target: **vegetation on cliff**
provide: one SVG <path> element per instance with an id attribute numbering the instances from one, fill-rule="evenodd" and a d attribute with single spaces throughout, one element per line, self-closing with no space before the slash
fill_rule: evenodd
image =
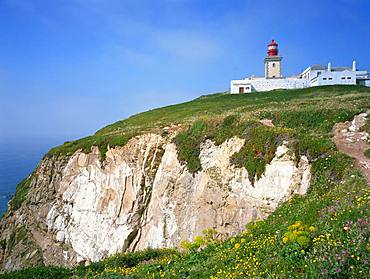
<path id="1" fill-rule="evenodd" d="M 66 142 L 62 145 L 54 148 L 49 151 L 46 156 L 61 156 L 70 155 L 80 149 L 86 152 L 90 152 L 92 146 L 99 146 L 103 158 L 108 146 L 113 147 L 119 145 L 123 145 L 133 136 L 150 132 L 160 133 L 163 127 L 175 124 L 190 124 L 199 119 L 207 119 L 213 122 L 220 122 L 226 116 L 233 114 L 240 114 L 244 120 L 259 120 L 261 110 L 270 113 L 275 113 L 281 123 L 293 120 L 292 124 L 308 128 L 318 125 L 329 129 L 335 119 L 327 117 L 328 111 L 333 116 L 337 116 L 337 112 L 343 110 L 350 111 L 351 115 L 366 106 L 366 100 L 369 89 L 365 87 L 355 86 L 331 86 L 329 87 L 320 87 L 297 90 L 276 90 L 272 92 L 262 92 L 249 94 L 233 95 L 222 93 L 204 96 L 198 98 L 192 101 L 184 103 L 151 110 L 146 112 L 135 115 L 107 126 L 90 136 L 78 140 Z M 279 112 L 291 112 L 291 114 L 287 113 L 283 117 L 279 117 Z M 296 110 L 301 116 L 294 120 Z M 322 108 L 327 108 L 327 112 L 321 112 Z M 362 102 L 357 106 L 356 101 Z M 301 114 L 303 108 L 305 112 Z"/>
<path id="2" fill-rule="evenodd" d="M 232 157 L 232 162 L 238 166 L 245 166 L 251 178 L 260 177 L 266 165 L 272 158 L 277 145 L 284 140 L 289 140 L 293 153 L 306 155 L 312 164 L 312 178 L 309 192 L 304 196 L 295 196 L 281 206 L 265 220 L 248 225 L 243 233 L 231 238 L 221 240 L 216 238 L 214 232 L 206 231 L 204 236 L 198 236 L 192 242 L 184 243 L 180 251 L 165 249 L 119 254 L 97 263 L 70 269 L 53 267 L 39 267 L 2 275 L 0 278 L 144 278 L 350 278 L 366 278 L 370 272 L 369 263 L 369 208 L 370 190 L 364 178 L 354 166 L 351 158 L 337 150 L 331 139 L 331 131 L 335 123 L 347 121 L 357 114 L 366 110 L 369 106 L 370 88 L 356 86 L 332 86 L 293 90 L 278 90 L 273 92 L 239 95 L 218 94 L 201 97 L 190 102 L 149 111 L 115 123 L 100 130 L 93 136 L 65 144 L 50 151 L 47 156 L 67 156 L 79 149 L 88 152 L 93 145 L 99 145 L 103 158 L 108 146 L 123 145 L 130 137 L 147 132 L 161 132 L 163 127 L 173 124 L 182 124 L 182 130 L 173 140 L 177 144 L 179 159 L 187 163 L 188 171 L 195 172 L 201 168 L 199 160 L 200 144 L 207 139 L 212 139 L 218 144 L 235 135 L 246 139 L 244 147 Z M 272 120 L 274 127 L 263 126 L 259 121 L 266 118 Z"/>
<path id="3" fill-rule="evenodd" d="M 32 175 L 31 173 L 31 175 L 24 179 L 18 184 L 16 188 L 16 192 L 12 198 L 9 204 L 12 210 L 16 210 L 25 202 L 27 193 L 28 193 L 29 185 Z"/>

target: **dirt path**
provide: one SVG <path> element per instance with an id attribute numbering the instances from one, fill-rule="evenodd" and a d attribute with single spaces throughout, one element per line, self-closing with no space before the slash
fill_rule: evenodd
<path id="1" fill-rule="evenodd" d="M 365 125 L 367 117 L 370 117 L 370 109 L 366 113 L 362 113 L 355 116 L 353 120 L 342 123 L 338 123 L 334 126 L 333 131 L 333 140 L 335 144 L 339 151 L 345 153 L 355 159 L 355 165 L 360 169 L 367 181 L 367 184 L 370 185 L 370 159 L 365 156 L 364 152 L 370 147 L 368 143 L 370 137 L 368 133 L 359 131 L 362 126 Z"/>

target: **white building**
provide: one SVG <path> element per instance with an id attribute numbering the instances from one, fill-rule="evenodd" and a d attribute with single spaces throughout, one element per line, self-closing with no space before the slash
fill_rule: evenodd
<path id="1" fill-rule="evenodd" d="M 254 77 L 254 76 L 240 80 L 232 80 L 230 86 L 230 93 L 232 94 L 247 93 L 257 91 L 268 91 L 276 89 L 293 89 L 304 88 L 313 86 L 328 85 L 339 85 L 337 84 L 349 85 L 362 84 L 360 85 L 370 86 L 370 80 L 368 72 L 357 70 L 355 60 L 353 63 L 352 68 L 348 67 L 331 67 L 331 63 L 328 63 L 328 66 L 315 65 L 309 67 L 298 76 L 288 77 L 282 77 L 281 70 L 281 63 L 282 57 L 278 55 L 278 44 L 273 40 L 268 46 L 268 56 L 264 59 L 265 69 L 265 77 Z"/>
<path id="2" fill-rule="evenodd" d="M 309 83 L 309 86 L 334 85 L 340 84 L 351 85 L 362 84 L 360 85 L 370 86 L 370 79 L 367 71 L 361 71 L 356 69 L 356 63 L 354 60 L 353 63 L 352 68 L 348 67 L 332 67 L 330 62 L 326 67 L 319 65 L 315 65 L 307 68 L 300 76 L 301 78 L 308 79 Z"/>

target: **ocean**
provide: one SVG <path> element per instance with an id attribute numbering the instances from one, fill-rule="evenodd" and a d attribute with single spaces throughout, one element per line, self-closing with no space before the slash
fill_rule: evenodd
<path id="1" fill-rule="evenodd" d="M 26 140 L 22 141 L 18 140 L 0 140 L 0 217 L 6 211 L 8 202 L 14 193 L 17 185 L 20 181 L 31 173 L 36 167 L 46 152 L 52 147 L 60 144 L 60 141 L 47 139 L 36 139 L 31 140 Z"/>

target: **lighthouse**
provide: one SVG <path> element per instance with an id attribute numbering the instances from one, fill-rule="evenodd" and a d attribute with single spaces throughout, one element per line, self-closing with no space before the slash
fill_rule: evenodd
<path id="1" fill-rule="evenodd" d="M 254 75 L 243 79 L 231 80 L 230 85 L 230 93 L 233 94 L 248 93 L 274 90 L 279 89 L 294 89 L 305 88 L 314 86 L 342 84 L 347 85 L 354 85 L 358 84 L 370 87 L 370 76 L 367 70 L 358 70 L 355 62 L 353 62 L 352 67 L 332 67 L 331 62 L 327 66 L 313 65 L 309 67 L 300 74 L 288 77 L 283 77 L 281 71 L 281 64 L 282 58 L 279 54 L 278 45 L 276 41 L 273 39 L 268 45 L 267 54 L 264 60 L 265 73 L 265 77 L 259 77 Z"/>
<path id="2" fill-rule="evenodd" d="M 272 40 L 268 45 L 267 57 L 264 59 L 265 67 L 265 78 L 281 78 L 281 62 L 282 58 L 278 54 L 278 45 L 274 39 L 272 39 Z"/>

